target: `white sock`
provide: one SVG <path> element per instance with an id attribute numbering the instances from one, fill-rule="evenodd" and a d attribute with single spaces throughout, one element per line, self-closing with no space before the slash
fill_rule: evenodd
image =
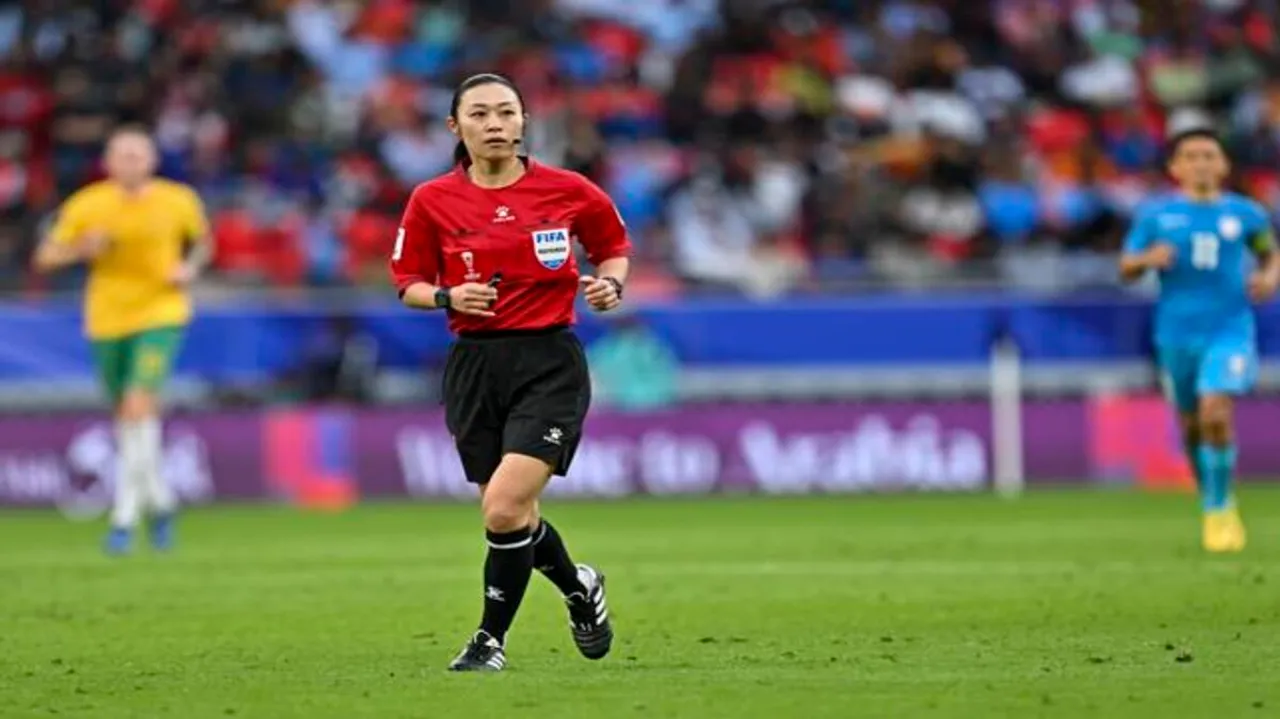
<path id="1" fill-rule="evenodd" d="M 116 425 L 117 449 L 114 506 L 111 515 L 111 523 L 114 528 L 131 529 L 136 526 L 141 514 L 145 490 L 139 459 L 139 446 L 136 423 L 118 421 Z"/>
<path id="2" fill-rule="evenodd" d="M 165 515 L 174 511 L 176 503 L 174 492 L 165 480 L 162 471 L 163 456 L 162 441 L 162 424 L 158 418 L 150 418 L 137 423 L 138 442 L 140 449 L 140 456 L 139 460 L 143 478 L 142 482 L 148 507 L 155 514 Z"/>

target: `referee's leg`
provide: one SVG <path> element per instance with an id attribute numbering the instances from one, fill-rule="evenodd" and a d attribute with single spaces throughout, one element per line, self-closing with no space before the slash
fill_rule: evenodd
<path id="1" fill-rule="evenodd" d="M 495 367 L 508 366 L 502 344 L 459 342 L 451 351 L 444 378 L 446 423 L 455 441 L 467 479 L 480 487 L 485 530 L 488 548 L 484 565 L 484 600 L 480 628 L 450 665 L 452 671 L 495 671 L 504 669 L 506 637 L 525 594 L 534 565 L 531 521 L 537 499 L 552 473 L 544 460 L 504 453 L 504 433 L 508 401 L 492 374 Z"/>
<path id="2" fill-rule="evenodd" d="M 482 351 L 503 355 L 514 353 L 537 359 L 523 364 L 534 372 L 513 385 L 520 388 L 514 395 L 486 396 L 493 384 L 478 381 L 481 373 L 469 371 L 468 348 L 450 363 L 446 383 L 446 418 L 455 437 L 468 479 L 480 485 L 482 510 L 488 546 L 484 570 L 485 584 L 484 609 L 480 629 L 450 667 L 456 670 L 499 670 L 505 666 L 505 643 L 535 566 L 560 588 L 569 610 L 574 640 L 583 655 L 596 660 L 608 654 L 613 639 L 604 598 L 604 576 L 590 566 L 574 564 L 557 530 L 540 517 L 538 500 L 553 475 L 566 475 L 575 453 L 589 401 L 589 379 L 580 347 L 571 336 L 554 336 L 520 343 L 517 351 L 499 347 Z M 502 415 L 490 415 L 485 409 L 504 408 Z"/>
<path id="3" fill-rule="evenodd" d="M 486 567 L 486 622 L 492 617 L 495 625 L 481 628 L 490 633 L 508 627 L 517 607 L 508 603 L 491 601 L 491 579 L 500 582 L 509 577 L 512 582 L 519 582 L 519 597 L 523 596 L 531 571 L 525 567 L 535 567 L 559 588 L 567 605 L 573 638 L 581 654 L 590 659 L 601 659 L 610 652 L 613 635 L 606 604 L 603 574 L 590 565 L 574 563 L 558 531 L 540 515 L 538 499 L 552 475 L 565 472 L 564 467 L 551 465 L 546 460 L 510 451 L 504 457 L 492 480 L 482 488 L 482 508 L 490 541 L 490 550 Z M 496 537 L 530 539 L 530 565 L 510 563 L 519 569 L 503 577 L 498 566 L 509 560 L 493 545 Z M 509 597 L 505 589 L 498 584 L 500 592 Z"/>
<path id="4" fill-rule="evenodd" d="M 485 565 L 485 605 L 480 629 L 503 642 L 525 593 L 535 564 L 532 530 L 532 523 L 538 498 L 550 478 L 551 468 L 540 459 L 518 454 L 505 454 L 489 481 L 482 489 L 481 507 L 489 548 Z"/>
<path id="5" fill-rule="evenodd" d="M 570 626 L 574 640 L 581 654 L 589 659 L 601 659 L 610 652 L 613 634 L 606 603 L 604 574 L 591 565 L 575 563 L 558 531 L 536 508 L 532 522 L 535 567 L 561 590 L 569 612 Z"/>
<path id="6" fill-rule="evenodd" d="M 576 338 L 567 333 L 549 339 L 531 352 L 536 353 L 541 373 L 514 402 L 504 430 L 503 445 L 505 456 L 535 458 L 543 463 L 544 472 L 555 477 L 568 474 L 582 437 L 583 426 L 590 403 L 590 381 L 585 354 Z M 574 563 L 557 528 L 541 516 L 536 498 L 529 510 L 528 525 L 532 531 L 534 566 L 561 590 L 569 612 L 569 622 L 574 641 L 581 654 L 590 659 L 602 659 L 611 649 L 613 634 L 606 603 L 604 575 L 592 565 Z"/>
<path id="7" fill-rule="evenodd" d="M 540 459 L 517 454 L 505 454 L 487 482 L 480 485 L 482 497 L 481 505 L 488 547 L 484 568 L 484 607 L 479 630 L 449 666 L 453 671 L 496 671 L 504 668 L 506 638 L 528 587 L 534 565 L 534 552 L 531 525 L 538 498 L 550 477 L 552 468 Z"/>

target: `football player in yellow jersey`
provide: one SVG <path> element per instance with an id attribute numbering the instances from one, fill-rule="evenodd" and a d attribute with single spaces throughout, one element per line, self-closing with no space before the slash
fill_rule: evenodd
<path id="1" fill-rule="evenodd" d="M 144 511 L 150 515 L 150 538 L 155 548 L 168 549 L 172 544 L 176 497 L 161 475 L 162 446 L 159 395 L 193 311 L 188 289 L 212 257 L 210 235 L 201 201 L 190 187 L 156 177 L 157 151 L 150 136 L 141 128 L 128 127 L 117 130 L 108 140 L 104 160 L 107 178 L 76 191 L 60 208 L 55 224 L 36 252 L 35 267 L 44 272 L 85 261 L 90 269 L 84 300 L 85 333 L 92 343 L 96 364 L 115 413 L 118 454 L 114 503 L 106 549 L 115 555 L 130 550 L 134 531 Z"/>

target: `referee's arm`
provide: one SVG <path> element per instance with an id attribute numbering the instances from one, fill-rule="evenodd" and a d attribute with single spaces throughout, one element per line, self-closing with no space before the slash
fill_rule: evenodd
<path id="1" fill-rule="evenodd" d="M 439 259 L 440 250 L 436 236 L 421 205 L 420 187 L 410 195 L 397 231 L 389 265 L 393 283 L 403 304 L 414 309 L 435 309 L 441 306 L 437 299 L 437 279 L 440 272 Z"/>
<path id="2" fill-rule="evenodd" d="M 403 304 L 409 307 L 417 309 L 439 309 L 435 295 L 438 289 L 433 283 L 422 281 L 417 281 L 400 291 L 400 296 Z"/>
<path id="3" fill-rule="evenodd" d="M 576 222 L 576 233 L 597 273 L 591 280 L 610 282 L 617 290 L 616 301 L 621 299 L 621 290 L 629 273 L 632 248 L 625 224 L 615 205 L 607 194 L 593 184 L 588 183 L 588 204 Z M 588 286 L 588 300 L 592 300 L 591 293 L 593 287 Z"/>
<path id="4" fill-rule="evenodd" d="M 396 275 L 396 282 L 402 303 L 407 307 L 426 310 L 447 308 L 460 313 L 492 318 L 495 314 L 491 309 L 497 298 L 497 289 L 476 283 L 466 283 L 457 287 L 446 288 L 428 281 L 419 275 Z"/>
<path id="5" fill-rule="evenodd" d="M 439 284 L 442 273 L 438 236 L 423 209 L 420 195 L 416 190 L 409 200 L 396 236 L 390 261 L 391 275 L 402 303 L 409 308 L 429 310 L 447 308 L 455 312 L 486 317 L 495 316 L 491 308 L 497 297 L 497 289 L 476 283 L 467 283 L 451 288 Z"/>
<path id="6" fill-rule="evenodd" d="M 601 261 L 596 268 L 599 278 L 612 277 L 622 283 L 625 283 L 630 269 L 630 261 L 628 257 L 624 255 L 622 256 L 617 256 Z"/>
<path id="7" fill-rule="evenodd" d="M 410 243 L 408 239 L 408 230 L 402 225 L 398 230 L 396 241 L 391 258 L 390 267 L 393 281 L 403 305 L 417 309 L 435 309 L 441 306 L 436 292 L 440 289 L 434 282 L 438 274 L 437 263 L 424 260 L 423 255 L 416 243 Z"/>

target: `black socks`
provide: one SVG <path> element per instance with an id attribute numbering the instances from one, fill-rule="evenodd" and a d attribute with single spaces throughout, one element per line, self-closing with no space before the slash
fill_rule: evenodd
<path id="1" fill-rule="evenodd" d="M 585 589 L 578 577 L 578 572 L 559 534 L 551 524 L 544 519 L 532 533 L 528 528 L 504 533 L 486 532 L 488 551 L 484 567 L 485 597 L 481 629 L 505 645 L 505 637 L 513 622 L 527 589 L 534 566 L 542 573 L 566 596 L 576 593 L 584 593 Z"/>
<path id="2" fill-rule="evenodd" d="M 486 532 L 489 548 L 484 567 L 485 595 L 483 616 L 480 628 L 504 644 L 506 635 L 515 617 L 530 580 L 534 564 L 534 549 L 531 534 L 528 528 L 504 533 Z"/>
<path id="3" fill-rule="evenodd" d="M 579 580 L 577 569 L 568 552 L 561 537 L 554 527 L 544 517 L 533 533 L 534 566 L 566 596 L 575 593 L 584 593 L 585 589 Z"/>

